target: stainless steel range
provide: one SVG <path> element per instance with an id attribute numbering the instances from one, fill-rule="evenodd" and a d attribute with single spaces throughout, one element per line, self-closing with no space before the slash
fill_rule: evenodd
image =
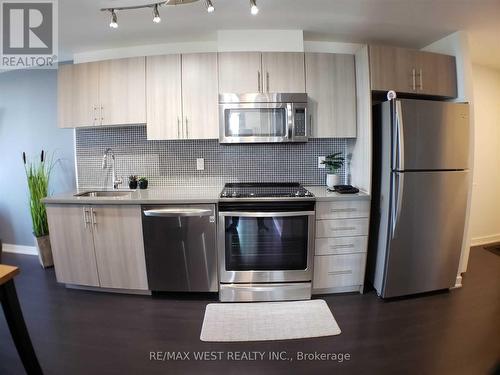
<path id="1" fill-rule="evenodd" d="M 221 193 L 219 207 L 218 242 L 220 292 L 220 301 L 269 301 L 310 299 L 314 245 L 315 203 L 314 195 L 297 183 L 275 183 L 241 184 L 227 184 Z"/>

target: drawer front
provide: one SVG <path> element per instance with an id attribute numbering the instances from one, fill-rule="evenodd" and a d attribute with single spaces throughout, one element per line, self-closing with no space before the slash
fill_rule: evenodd
<path id="1" fill-rule="evenodd" d="M 338 254 L 359 253 L 363 253 L 367 251 L 367 244 L 368 236 L 358 236 L 356 237 L 347 237 L 325 238 L 320 238 L 316 239 L 315 244 L 315 255 L 331 255 Z"/>
<path id="2" fill-rule="evenodd" d="M 329 219 L 352 218 L 364 218 L 369 217 L 370 207 L 370 200 L 349 200 L 347 201 L 321 202 L 317 202 L 316 209 L 316 218 L 319 220 Z"/>
<path id="3" fill-rule="evenodd" d="M 361 219 L 348 219 L 326 220 L 320 220 L 316 221 L 316 238 L 344 237 L 355 236 L 363 236 L 368 235 L 368 218 L 363 218 Z"/>
<path id="4" fill-rule="evenodd" d="M 358 254 L 335 255 L 323 256 L 314 256 L 314 274 L 313 289 L 319 289 L 350 286 L 362 285 L 364 281 L 364 273 L 366 258 L 366 254 L 362 253 Z"/>

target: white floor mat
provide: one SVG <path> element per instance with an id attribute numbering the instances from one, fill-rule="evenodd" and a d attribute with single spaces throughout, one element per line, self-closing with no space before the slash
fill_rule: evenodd
<path id="1" fill-rule="evenodd" d="M 338 335 L 341 331 L 328 306 L 324 300 L 309 300 L 307 301 L 277 302 L 247 303 L 215 303 L 207 305 L 200 338 L 202 341 L 215 342 L 255 341 L 279 340 L 305 338 Z"/>

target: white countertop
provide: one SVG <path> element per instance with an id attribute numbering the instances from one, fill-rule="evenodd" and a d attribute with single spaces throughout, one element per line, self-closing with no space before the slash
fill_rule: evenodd
<path id="1" fill-rule="evenodd" d="M 306 189 L 313 193 L 317 201 L 324 201 L 347 200 L 369 200 L 371 199 L 370 195 L 365 192 L 360 190 L 360 192 L 355 194 L 341 194 L 334 192 L 329 192 L 326 186 L 305 186 Z"/>

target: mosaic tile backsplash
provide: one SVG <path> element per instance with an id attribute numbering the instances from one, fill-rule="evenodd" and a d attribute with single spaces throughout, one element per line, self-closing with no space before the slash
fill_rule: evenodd
<path id="1" fill-rule="evenodd" d="M 145 126 L 129 126 L 131 127 L 95 128 L 76 129 L 76 152 L 78 183 L 78 188 L 112 187 L 111 168 L 102 169 L 102 160 L 105 149 L 109 147 L 115 152 L 117 176 L 125 178 L 122 187 L 127 187 L 129 175 L 146 176 L 149 181 L 149 185 L 154 187 L 177 186 L 220 186 L 228 182 L 299 182 L 305 185 L 321 185 L 325 183 L 325 169 L 317 168 L 318 156 L 324 156 L 334 152 L 341 152 L 346 156 L 346 139 L 312 139 L 306 143 L 289 144 L 285 143 L 268 144 L 222 145 L 216 140 L 189 140 L 147 141 Z M 196 158 L 204 158 L 206 170 L 196 171 Z M 347 164 L 341 171 L 341 181 L 346 179 Z"/>

